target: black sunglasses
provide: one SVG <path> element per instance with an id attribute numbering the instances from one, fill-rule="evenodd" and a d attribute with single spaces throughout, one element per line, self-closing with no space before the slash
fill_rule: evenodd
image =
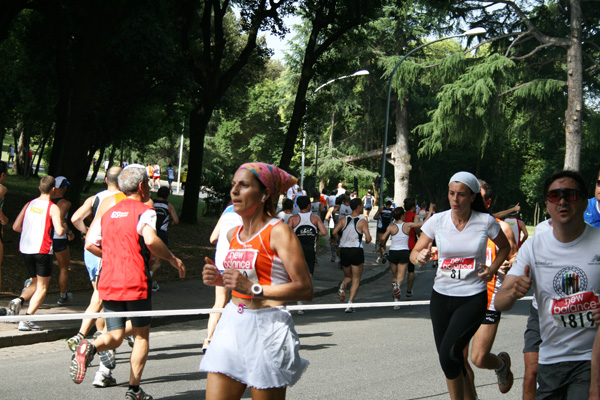
<path id="1" fill-rule="evenodd" d="M 570 202 L 579 200 L 583 198 L 582 192 L 576 189 L 566 188 L 557 189 L 551 190 L 546 193 L 546 199 L 553 203 L 558 203 L 563 197 L 566 201 Z"/>

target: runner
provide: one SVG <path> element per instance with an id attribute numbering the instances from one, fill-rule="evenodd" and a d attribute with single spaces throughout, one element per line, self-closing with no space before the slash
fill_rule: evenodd
<path id="1" fill-rule="evenodd" d="M 572 171 L 561 171 L 550 176 L 544 183 L 545 206 L 552 219 L 552 229 L 533 237 L 524 244 L 495 299 L 495 305 L 498 310 L 507 311 L 533 287 L 538 304 L 540 334 L 542 340 L 539 350 L 536 399 L 560 398 L 565 399 L 597 399 L 600 394 L 600 366 L 597 362 L 600 358 L 600 338 L 597 327 L 599 321 L 590 310 L 598 308 L 600 288 L 600 272 L 597 245 L 600 241 L 600 230 L 585 223 L 584 217 L 587 196 L 585 182 L 579 173 Z"/>
<path id="2" fill-rule="evenodd" d="M 449 179 L 448 199 L 452 209 L 433 215 L 421 228 L 422 232 L 409 258 L 413 264 L 424 264 L 430 260 L 432 251 L 431 247 L 434 239 L 437 245 L 439 267 L 436 274 L 430 304 L 430 311 L 437 351 L 451 399 L 476 398 L 466 372 L 463 350 L 478 328 L 485 315 L 487 302 L 486 282 L 490 281 L 508 255 L 510 246 L 498 223 L 486 210 L 480 191 L 480 185 L 476 177 L 470 173 L 462 171 L 455 174 Z M 490 237 L 499 248 L 496 259 L 489 268 L 485 264 L 486 237 Z"/>
<path id="3" fill-rule="evenodd" d="M 6 162 L 0 160 L 0 225 L 0 289 L 1 287 L 2 275 L 1 275 L 3 256 L 4 252 L 3 235 L 3 227 L 8 224 L 9 220 L 6 216 L 3 211 L 4 202 L 7 191 L 6 185 L 4 187 L 4 182 L 7 176 L 8 170 L 8 166 Z"/>
<path id="4" fill-rule="evenodd" d="M 362 201 L 357 198 L 351 201 L 350 204 L 352 211 L 351 215 L 341 218 L 333 230 L 333 234 L 341 233 L 340 242 L 340 264 L 344 273 L 344 277 L 338 291 L 339 299 L 342 303 L 345 299 L 345 291 L 347 283 L 351 283 L 350 295 L 348 301 L 348 306 L 345 311 L 347 313 L 352 313 L 356 311 L 352 306 L 359 289 L 364 263 L 364 253 L 362 236 L 365 235 L 365 243 L 371 243 L 371 237 L 366 219 L 360 217 L 363 211 Z"/>
<path id="5" fill-rule="evenodd" d="M 169 226 L 177 225 L 179 221 L 176 211 L 172 204 L 167 201 L 171 191 L 166 187 L 160 187 L 157 192 L 157 198 L 154 202 L 154 207 L 156 214 L 156 235 L 162 240 L 167 247 L 168 245 L 168 237 L 167 230 Z M 161 265 L 161 258 L 152 255 L 150 259 L 150 275 L 152 278 Z M 152 279 L 152 291 L 157 292 L 160 288 L 160 287 L 156 279 Z"/>
<path id="6" fill-rule="evenodd" d="M 511 362 L 509 354 L 501 351 L 498 355 L 491 353 L 501 317 L 501 313 L 494 308 L 493 301 L 506 273 L 509 269 L 518 249 L 514 233 L 508 224 L 496 218 L 510 245 L 511 250 L 507 260 L 503 263 L 498 272 L 487 284 L 488 303 L 485 317 L 472 340 L 471 360 L 479 369 L 492 369 L 496 372 L 499 390 L 504 394 L 511 390 L 514 378 L 510 368 Z M 493 195 L 491 185 L 480 179 L 481 193 L 486 209 L 490 208 Z M 486 252 L 486 265 L 490 267 L 496 256 L 497 249 L 496 244 L 488 238 Z M 465 365 L 475 393 L 476 389 L 474 378 L 474 373 L 467 360 Z M 464 350 L 464 358 L 468 360 L 469 346 L 468 343 Z"/>
<path id="7" fill-rule="evenodd" d="M 26 315 L 33 315 L 43 303 L 51 279 L 52 267 L 51 247 L 52 241 L 51 235 L 52 227 L 57 234 L 62 235 L 67 231 L 66 223 L 61 218 L 60 209 L 50 199 L 54 188 L 55 178 L 49 175 L 42 178 L 39 186 L 40 196 L 25 205 L 15 220 L 13 226 L 13 231 L 21 233 L 19 245 L 19 250 L 23 254 L 28 273 L 32 281 L 30 285 L 22 292 L 20 297 L 14 299 L 9 302 L 8 315 L 18 315 L 25 300 L 30 300 Z M 18 330 L 23 331 L 40 330 L 39 326 L 29 321 L 19 321 Z"/>
<path id="8" fill-rule="evenodd" d="M 339 252 L 339 240 L 338 235 L 334 235 L 333 231 L 338 222 L 340 218 L 340 208 L 342 203 L 343 197 L 329 196 L 335 199 L 335 204 L 329 208 L 325 218 L 329 228 L 330 236 L 331 262 L 336 262 L 336 257 Z"/>
<path id="9" fill-rule="evenodd" d="M 149 181 L 143 166 L 133 164 L 122 170 L 118 179 L 119 187 L 127 197 L 105 213 L 99 223 L 92 224 L 86 239 L 86 249 L 102 258 L 102 271 L 98 280 L 98 289 L 106 312 L 151 310 L 151 280 L 149 274 L 149 257 L 151 253 L 169 261 L 179 272 L 180 279 L 185 277 L 185 268 L 182 262 L 172 254 L 156 234 L 156 212 L 142 202 L 149 200 Z M 92 343 L 84 339 L 79 343 L 76 354 L 71 363 L 71 378 L 76 383 L 82 383 L 87 368 L 96 353 L 119 347 L 125 336 L 125 318 L 112 317 L 106 320 L 108 332 L 100 336 Z M 151 317 L 130 317 L 135 340 L 131 354 L 131 364 L 129 384 L 125 399 L 152 399 L 139 386 L 149 349 L 148 345 Z"/>
<path id="10" fill-rule="evenodd" d="M 372 191 L 369 189 L 368 191 L 367 189 L 367 193 L 362 199 L 362 201 L 364 205 L 365 215 L 365 217 L 368 223 L 370 213 L 373 207 L 374 199 L 372 195 Z"/>
<path id="11" fill-rule="evenodd" d="M 153 188 L 154 190 L 158 190 L 161 186 L 160 180 L 161 172 L 161 168 L 159 164 L 158 163 L 154 165 L 153 170 L 152 178 L 153 180 Z"/>
<path id="12" fill-rule="evenodd" d="M 600 228 L 600 170 L 596 177 L 594 197 L 590 198 L 588 201 L 588 205 L 584 215 L 585 222 L 597 228 Z"/>
<path id="13" fill-rule="evenodd" d="M 386 242 L 382 240 L 385 233 L 392 220 L 392 204 L 393 204 L 391 200 L 387 200 L 384 207 L 377 210 L 376 214 L 374 215 L 374 219 L 378 221 L 377 224 L 377 234 L 379 246 L 379 255 L 376 261 L 384 263 L 386 262 L 385 254 Z"/>
<path id="14" fill-rule="evenodd" d="M 172 164 L 169 164 L 167 170 L 167 175 L 168 185 L 170 193 L 172 193 L 172 182 L 174 181 L 175 177 L 174 168 L 173 170 Z"/>
<path id="15" fill-rule="evenodd" d="M 318 192 L 313 193 L 313 200 L 311 204 L 310 202 L 310 212 L 314 215 L 320 220 L 322 221 L 324 216 L 325 212 L 324 206 L 322 205 L 320 200 L 320 196 Z"/>
<path id="16" fill-rule="evenodd" d="M 277 214 L 277 218 L 278 218 L 287 224 L 287 223 L 289 219 L 292 215 L 292 211 L 294 206 L 294 202 L 291 200 L 287 198 L 285 198 L 282 204 L 282 210 Z"/>
<path id="17" fill-rule="evenodd" d="M 411 267 L 414 274 L 414 265 L 410 262 L 409 233 L 412 228 L 418 228 L 422 226 L 423 222 L 404 222 L 405 212 L 403 208 L 399 207 L 394 209 L 392 213 L 392 218 L 396 221 L 389 225 L 383 236 L 383 240 L 386 241 L 390 235 L 392 240 L 389 252 L 389 263 L 392 274 L 392 293 L 395 302 L 399 302 L 401 295 L 401 287 L 408 268 L 410 274 Z M 432 214 L 428 214 L 426 218 L 427 221 Z M 431 213 L 435 207 L 430 206 Z M 399 304 L 393 308 L 399 309 Z"/>
<path id="18" fill-rule="evenodd" d="M 59 284 L 60 294 L 57 303 L 60 307 L 72 301 L 72 293 L 68 292 L 68 282 L 70 262 L 70 250 L 68 245 L 74 238 L 73 232 L 69 231 L 61 236 L 54 232 L 53 235 L 53 242 L 52 246 L 59 268 Z M 66 222 L 71 205 L 68 200 L 64 199 L 64 195 L 67 189 L 70 184 L 64 176 L 59 176 L 55 178 L 55 188 L 52 195 L 51 201 L 59 207 L 61 214 L 61 221 Z"/>
<path id="19" fill-rule="evenodd" d="M 417 214 L 417 204 L 415 198 L 406 198 L 404 201 L 404 209 L 406 213 L 404 220 L 410 223 L 414 223 L 423 222 Z M 407 285 L 406 298 L 412 298 L 413 294 L 412 290 L 415 279 L 415 266 L 409 262 L 408 267 Z M 416 243 L 417 235 L 420 234 L 420 227 L 422 224 L 417 227 L 410 228 L 409 232 L 408 249 L 412 251 Z"/>
<path id="20" fill-rule="evenodd" d="M 311 278 L 314 274 L 314 269 L 316 261 L 316 252 L 318 244 L 318 236 L 327 236 L 327 231 L 319 216 L 313 214 L 312 209 L 313 203 L 311 204 L 308 196 L 300 196 L 297 201 L 301 211 L 300 214 L 293 216 L 288 220 L 288 224 L 293 230 L 300 242 L 305 260 L 307 264 Z M 298 314 L 304 314 L 304 310 L 298 310 Z M 303 304 L 300 300 L 297 305 Z M 318 203 L 320 207 L 322 205 Z"/>
<path id="21" fill-rule="evenodd" d="M 297 180 L 291 175 L 275 166 L 262 163 L 248 163 L 240 166 L 234 176 L 231 193 L 234 209 L 242 218 L 243 225 L 229 231 L 230 248 L 223 263 L 225 268 L 222 275 L 210 259 L 206 258 L 203 274 L 204 283 L 211 286 L 219 285 L 232 290 L 232 300 L 228 303 L 218 324 L 208 352 L 201 361 L 200 370 L 207 372 L 206 399 L 241 399 L 248 386 L 253 399 L 284 399 L 286 388 L 297 382 L 309 364 L 299 356 L 299 341 L 290 313 L 282 307 L 287 301 L 310 301 L 313 297 L 313 288 L 298 240 L 289 227 L 274 217 L 276 198 Z M 273 349 L 278 354 L 272 353 L 268 349 Z"/>
<path id="22" fill-rule="evenodd" d="M 88 198 L 84 203 L 73 215 L 71 219 L 74 226 L 81 232 L 84 238 L 89 229 L 85 224 L 85 220 L 89 217 L 93 219 L 97 216 L 100 218 L 103 214 L 101 207 L 103 200 L 117 194 L 123 194 L 119 191 L 118 184 L 118 176 L 122 169 L 116 166 L 112 166 L 107 172 L 105 176 L 105 182 L 108 188 Z M 93 289 L 93 293 L 85 313 L 96 313 L 102 311 L 102 305 L 97 288 L 97 280 L 100 268 L 100 258 L 92 254 L 88 250 L 84 249 L 84 260 Z M 93 382 L 93 386 L 98 387 L 108 387 L 117 385 L 116 379 L 112 376 L 111 359 L 114 359 L 114 353 L 109 349 L 101 358 L 107 361 L 108 367 L 103 362 L 99 363 L 99 370 L 96 374 Z M 67 345 L 74 354 L 80 341 L 88 335 L 95 320 L 97 333 L 104 333 L 106 329 L 105 319 L 83 319 L 77 334 L 67 340 Z"/>
<path id="23" fill-rule="evenodd" d="M 527 240 L 528 236 L 528 232 L 525 223 L 519 217 L 519 212 L 512 212 L 508 217 L 503 220 L 510 226 L 512 230 L 517 243 L 517 247 L 520 248 L 525 241 Z"/>
<path id="24" fill-rule="evenodd" d="M 210 237 L 210 243 L 216 244 L 215 261 L 215 265 L 222 274 L 224 269 L 223 262 L 228 251 L 230 242 L 227 236 L 228 232 L 235 227 L 242 225 L 242 219 L 234 210 L 233 203 L 226 207 L 221 216 Z M 202 353 L 205 354 L 209 347 L 216 327 L 222 313 L 211 313 L 207 325 L 207 335 L 203 342 L 202 349 Z M 229 292 L 225 287 L 219 286 L 215 286 L 215 301 L 213 305 L 213 309 L 220 309 L 225 307 L 229 299 Z M 290 213 L 285 215 L 291 216 L 291 209 L 293 205 L 292 200 L 286 198 L 284 201 L 284 208 L 287 202 Z"/>

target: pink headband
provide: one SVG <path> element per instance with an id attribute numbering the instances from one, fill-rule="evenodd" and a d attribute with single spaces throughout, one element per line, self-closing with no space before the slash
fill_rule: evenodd
<path id="1" fill-rule="evenodd" d="M 243 163 L 237 170 L 245 169 L 251 172 L 262 182 L 272 195 L 276 196 L 285 192 L 286 190 L 297 182 L 297 178 L 296 178 L 285 171 L 273 165 L 259 162 Z"/>

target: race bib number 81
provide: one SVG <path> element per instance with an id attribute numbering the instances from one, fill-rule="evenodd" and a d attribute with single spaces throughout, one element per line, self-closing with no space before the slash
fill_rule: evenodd
<path id="1" fill-rule="evenodd" d="M 594 324 L 591 310 L 600 307 L 600 303 L 598 294 L 591 292 L 582 292 L 558 299 L 553 299 L 551 303 L 551 314 L 554 320 L 554 326 L 566 328 L 593 328 Z"/>
<path id="2" fill-rule="evenodd" d="M 465 279 L 469 273 L 475 270 L 475 258 L 450 258 L 448 259 L 443 259 L 439 267 L 444 275 L 452 279 Z"/>

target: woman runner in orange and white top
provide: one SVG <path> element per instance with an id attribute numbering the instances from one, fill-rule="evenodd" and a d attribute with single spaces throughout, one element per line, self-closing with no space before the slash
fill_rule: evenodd
<path id="1" fill-rule="evenodd" d="M 227 305 L 217 326 L 210 348 L 200 364 L 200 369 L 207 372 L 206 399 L 240 399 L 248 385 L 251 389 L 252 398 L 284 399 L 287 386 L 293 385 L 300 377 L 308 365 L 308 361 L 299 358 L 299 341 L 290 313 L 282 307 L 287 301 L 310 301 L 313 297 L 313 288 L 300 244 L 291 228 L 275 218 L 275 202 L 279 196 L 298 180 L 277 167 L 262 163 L 247 163 L 239 167 L 233 178 L 231 196 L 235 212 L 241 216 L 244 225 L 229 230 L 230 249 L 223 263 L 224 269 L 221 275 L 211 259 L 206 258 L 203 273 L 204 284 L 224 286 L 232 291 L 232 300 Z"/>

